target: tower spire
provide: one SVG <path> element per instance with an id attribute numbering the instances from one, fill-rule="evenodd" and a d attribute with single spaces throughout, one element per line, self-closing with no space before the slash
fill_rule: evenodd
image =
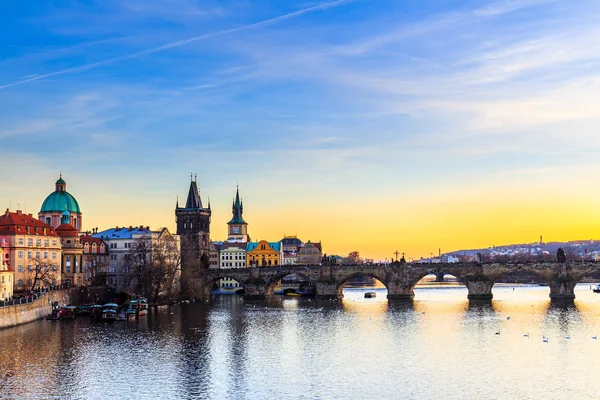
<path id="1" fill-rule="evenodd" d="M 201 198 L 200 197 L 196 182 L 193 179 L 190 184 L 190 186 L 188 194 L 185 208 L 191 209 L 195 209 L 202 208 Z M 191 177 L 193 178 L 193 173 Z"/>

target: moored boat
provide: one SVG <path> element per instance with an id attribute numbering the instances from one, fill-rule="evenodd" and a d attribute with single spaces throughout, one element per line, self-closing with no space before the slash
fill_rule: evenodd
<path id="1" fill-rule="evenodd" d="M 600 284 L 597 284 L 595 288 L 593 288 L 593 292 L 596 293 L 600 293 Z"/>
<path id="2" fill-rule="evenodd" d="M 375 298 L 376 296 L 376 292 L 367 292 L 364 294 L 364 298 Z"/>
<path id="3" fill-rule="evenodd" d="M 62 306 L 59 311 L 57 315 L 59 319 L 71 319 L 75 318 L 76 314 L 76 307 L 74 306 Z"/>
<path id="4" fill-rule="evenodd" d="M 77 311 L 77 315 L 90 315 L 92 311 L 94 306 L 92 305 L 79 305 L 81 306 L 77 306 L 76 313 Z"/>
<path id="5" fill-rule="evenodd" d="M 117 318 L 117 313 L 118 305 L 114 303 L 108 303 L 103 306 L 102 316 L 102 320 L 106 322 L 112 322 L 116 320 Z"/>
<path id="6" fill-rule="evenodd" d="M 135 317 L 139 317 L 147 315 L 148 311 L 148 304 L 147 299 L 141 297 L 139 298 L 130 300 L 128 309 L 127 310 L 127 318 Z"/>

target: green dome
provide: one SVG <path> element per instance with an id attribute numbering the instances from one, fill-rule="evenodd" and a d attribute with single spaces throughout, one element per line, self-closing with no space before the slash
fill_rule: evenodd
<path id="1" fill-rule="evenodd" d="M 56 184 L 66 184 L 66 183 L 62 178 L 61 176 L 59 179 L 59 180 L 56 181 Z"/>
<path id="2" fill-rule="evenodd" d="M 40 213 L 47 212 L 60 212 L 67 211 L 71 213 L 81 213 L 78 203 L 74 197 L 69 193 L 65 191 L 55 191 L 48 196 L 43 203 L 41 209 Z"/>

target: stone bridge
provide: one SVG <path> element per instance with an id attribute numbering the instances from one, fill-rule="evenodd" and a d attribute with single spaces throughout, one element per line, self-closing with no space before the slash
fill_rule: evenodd
<path id="1" fill-rule="evenodd" d="M 289 266 L 218 269 L 209 269 L 204 272 L 200 281 L 200 297 L 207 297 L 216 281 L 223 278 L 233 278 L 245 288 L 245 296 L 251 298 L 262 298 L 273 295 L 274 288 L 278 281 L 289 274 L 296 274 L 316 287 L 316 298 L 343 298 L 342 290 L 347 281 L 357 276 L 370 276 L 384 284 L 388 291 L 388 299 L 412 299 L 414 295 L 414 287 L 425 276 L 431 274 L 448 274 L 454 276 L 468 288 L 468 299 L 478 299 L 487 300 L 492 299 L 492 287 L 498 281 L 509 278 L 512 273 L 523 271 L 537 276 L 540 282 L 548 284 L 551 299 L 570 300 L 575 298 L 574 287 L 585 276 L 600 270 L 600 263 L 590 262 L 579 262 L 501 263 L 494 263 L 410 264 L 396 262 L 386 265 L 316 266 Z"/>

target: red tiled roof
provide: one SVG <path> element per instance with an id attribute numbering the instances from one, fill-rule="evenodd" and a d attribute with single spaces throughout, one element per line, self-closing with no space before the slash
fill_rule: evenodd
<path id="1" fill-rule="evenodd" d="M 85 235 L 80 235 L 81 242 L 84 246 L 87 243 L 90 247 L 93 243 L 97 245 L 96 250 L 96 252 L 90 254 L 108 254 L 108 246 L 100 239 Z M 101 252 L 101 245 L 104 244 L 104 252 Z"/>
<path id="2" fill-rule="evenodd" d="M 104 243 L 100 238 L 96 238 L 91 236 L 83 235 L 79 238 L 81 238 L 81 242 L 84 243 L 88 242 L 89 243 L 95 243 L 98 245 Z"/>
<path id="3" fill-rule="evenodd" d="M 19 211 L 14 213 L 7 210 L 4 215 L 0 215 L 0 235 L 7 235 L 23 234 L 47 236 L 58 236 L 54 229 L 50 226 L 35 218 L 30 214 L 24 214 Z"/>
<path id="4" fill-rule="evenodd" d="M 60 224 L 56 229 L 57 234 L 62 237 L 73 236 L 78 236 L 78 232 L 76 228 L 73 225 L 69 224 Z"/>

